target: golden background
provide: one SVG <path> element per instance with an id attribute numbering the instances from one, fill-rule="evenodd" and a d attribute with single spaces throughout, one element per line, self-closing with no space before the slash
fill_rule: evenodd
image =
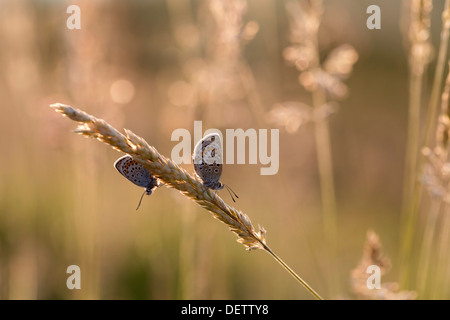
<path id="1" fill-rule="evenodd" d="M 325 242 L 313 123 L 307 122 L 291 133 L 270 121 L 270 112 L 279 102 L 294 101 L 311 104 L 311 94 L 298 83 L 299 72 L 283 58 L 283 52 L 290 44 L 290 20 L 284 1 L 268 0 L 237 1 L 237 11 L 226 15 L 214 9 L 215 1 L 48 1 L 2 0 L 0 6 L 0 299 L 311 299 L 311 295 L 262 250 L 246 252 L 226 226 L 213 219 L 211 215 L 175 190 L 163 187 L 144 199 L 138 212 L 135 208 L 143 190 L 124 179 L 113 167 L 113 162 L 122 155 L 103 144 L 74 134 L 75 123 L 61 117 L 47 106 L 56 102 L 66 103 L 105 120 L 118 129 L 129 128 L 169 158 L 176 141 L 170 141 L 174 129 L 185 128 L 192 132 L 194 120 L 203 120 L 203 129 L 280 129 L 280 167 L 277 175 L 261 176 L 260 165 L 224 165 L 221 181 L 231 186 L 240 197 L 234 206 L 248 215 L 256 228 L 260 224 L 267 230 L 267 241 L 271 248 L 306 281 L 326 298 L 354 299 L 349 275 L 361 258 L 368 229 L 379 234 L 385 254 L 392 259 L 392 270 L 382 281 L 398 281 L 403 177 L 406 145 L 408 101 L 408 62 L 402 23 L 405 10 L 401 1 L 376 1 L 381 8 L 382 30 L 368 30 L 366 8 L 375 1 L 325 1 L 319 36 L 321 60 L 335 47 L 347 43 L 354 47 L 359 57 L 349 78 L 345 80 L 349 92 L 329 119 L 338 227 L 337 258 L 331 266 Z M 71 3 L 81 7 L 81 30 L 70 30 L 66 28 L 67 8 Z M 73 264 L 81 267 L 81 290 L 68 290 L 66 268 Z M 443 4 L 436 2 L 432 14 L 432 40 L 437 45 Z M 236 41 L 236 26 L 245 27 L 247 39 Z M 425 78 L 425 99 L 428 95 L 432 78 L 431 74 Z M 218 193 L 227 203 L 232 202 L 225 190 Z M 339 281 L 337 293 L 329 289 L 332 281 Z M 337 279 L 330 279 L 329 268 Z"/>

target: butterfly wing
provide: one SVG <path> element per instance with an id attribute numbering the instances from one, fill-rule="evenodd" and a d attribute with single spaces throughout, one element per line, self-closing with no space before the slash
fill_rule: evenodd
<path id="1" fill-rule="evenodd" d="M 213 189 L 219 189 L 223 188 L 222 184 L 219 182 L 222 172 L 222 149 L 220 137 L 218 134 L 215 133 L 208 135 L 200 141 L 199 141 L 194 149 L 193 159 L 194 163 L 194 169 L 196 173 L 201 179 L 206 187 Z"/>
<path id="2" fill-rule="evenodd" d="M 147 194 L 151 194 L 153 189 L 158 186 L 158 180 L 154 177 L 151 174 L 148 170 L 138 162 L 134 160 L 131 156 L 125 155 L 117 160 L 114 164 L 114 167 L 127 179 L 136 185 L 142 187 L 146 188 Z"/>

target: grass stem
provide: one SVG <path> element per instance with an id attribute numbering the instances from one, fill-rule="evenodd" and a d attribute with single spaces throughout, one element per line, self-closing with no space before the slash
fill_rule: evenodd
<path id="1" fill-rule="evenodd" d="M 262 249 L 266 251 L 286 269 L 293 277 L 318 299 L 323 299 L 266 245 L 266 230 L 261 227 L 256 231 L 247 215 L 226 204 L 213 190 L 205 187 L 201 181 L 158 152 L 155 148 L 149 145 L 146 141 L 129 130 L 125 130 L 125 136 L 105 121 L 97 118 L 75 108 L 59 103 L 50 106 L 56 111 L 76 122 L 81 123 L 74 132 L 96 139 L 109 145 L 115 149 L 128 154 L 138 161 L 154 175 L 169 187 L 176 189 L 208 211 L 212 213 L 214 217 L 227 225 L 231 231 L 237 235 L 239 243 L 243 244 L 247 250 Z"/>

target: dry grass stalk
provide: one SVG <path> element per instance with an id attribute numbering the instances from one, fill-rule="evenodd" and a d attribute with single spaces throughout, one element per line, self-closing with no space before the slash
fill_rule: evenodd
<path id="1" fill-rule="evenodd" d="M 148 144 L 144 139 L 125 129 L 125 136 L 105 121 L 97 118 L 82 111 L 67 105 L 57 103 L 50 106 L 56 111 L 76 122 L 82 123 L 74 131 L 87 137 L 91 137 L 108 144 L 117 150 L 128 154 L 141 163 L 156 177 L 169 186 L 179 191 L 196 202 L 201 206 L 212 213 L 214 217 L 227 225 L 238 237 L 237 241 L 243 244 L 247 250 L 262 249 L 269 253 L 279 263 L 299 282 L 318 299 L 323 299 L 313 289 L 279 258 L 266 244 L 266 230 L 260 226 L 259 232 L 255 230 L 248 216 L 232 207 L 228 206 L 214 191 L 204 186 L 198 178 L 193 176 L 169 159 L 158 153 L 156 149 Z"/>
<path id="2" fill-rule="evenodd" d="M 345 98 L 349 90 L 343 81 L 349 77 L 358 58 L 358 54 L 352 46 L 345 44 L 333 49 L 328 55 L 325 60 L 321 62 L 319 39 L 319 30 L 324 9 L 322 0 L 291 0 L 286 2 L 286 9 L 290 19 L 290 32 L 289 36 L 291 44 L 283 52 L 284 59 L 293 64 L 299 72 L 298 82 L 307 91 L 311 93 L 312 103 L 311 107 L 300 104 L 295 105 L 291 102 L 278 104 L 268 115 L 273 123 L 284 125 L 291 133 L 310 120 L 314 123 L 315 139 L 321 194 L 323 217 L 324 236 L 329 258 L 328 269 L 330 296 L 337 296 L 340 291 L 339 275 L 335 267 L 337 263 L 338 239 L 337 216 L 330 136 L 328 121 L 328 116 L 336 110 L 336 105 L 330 102 Z"/>
<path id="3" fill-rule="evenodd" d="M 450 72 L 447 77 L 444 90 L 442 94 L 441 111 L 438 118 L 436 130 L 436 140 L 435 147 L 431 149 L 427 147 L 423 148 L 422 152 L 427 159 L 427 163 L 424 165 L 424 169 L 422 182 L 427 188 L 431 197 L 447 203 L 450 203 L 450 194 L 448 190 L 450 182 L 450 166 L 448 154 L 449 152 L 450 125 L 450 104 L 449 100 L 450 90 Z"/>
<path id="4" fill-rule="evenodd" d="M 407 32 L 409 47 L 408 59 L 410 75 L 409 76 L 409 101 L 408 124 L 408 137 L 406 154 L 403 204 L 404 210 L 410 210 L 411 202 L 416 181 L 417 167 L 417 162 L 419 154 L 420 138 L 420 115 L 422 95 L 423 77 L 432 56 L 433 47 L 431 43 L 430 24 L 431 26 L 430 15 L 433 6 L 431 0 L 415 0 L 409 3 L 409 23 Z"/>
<path id="5" fill-rule="evenodd" d="M 404 190 L 404 210 L 407 210 L 409 204 L 413 198 L 413 192 L 416 181 L 417 167 L 417 162 L 419 154 L 420 138 L 420 115 L 422 95 L 423 77 L 432 56 L 433 49 L 431 41 L 431 35 L 430 30 L 431 22 L 430 15 L 433 7 L 432 0 L 415 0 L 408 4 L 410 12 L 408 31 L 408 38 L 410 46 L 408 58 L 410 75 L 409 76 L 409 102 L 408 125 L 408 141 L 406 153 Z"/>
<path id="6" fill-rule="evenodd" d="M 380 283 L 381 289 L 369 289 L 367 285 L 367 280 L 370 275 L 367 272 L 367 268 L 372 265 L 379 266 L 381 277 L 390 271 L 391 265 L 390 259 L 385 256 L 383 252 L 381 243 L 376 233 L 372 231 L 368 231 L 366 244 L 364 249 L 362 258 L 356 268 L 351 271 L 351 289 L 358 299 L 369 300 L 410 300 L 416 298 L 416 293 L 413 291 L 398 291 L 399 287 L 398 283 Z"/>
<path id="7" fill-rule="evenodd" d="M 424 164 L 424 158 L 419 156 L 420 146 L 431 146 L 436 120 L 439 100 L 447 57 L 450 23 L 450 1 L 446 0 L 442 14 L 442 27 L 432 89 L 427 111 L 427 115 L 424 127 L 421 132 L 420 121 L 422 94 L 422 83 L 428 65 L 433 55 L 430 27 L 431 23 L 430 16 L 433 5 L 432 0 L 416 0 L 404 3 L 409 6 L 410 19 L 407 30 L 409 46 L 409 67 L 410 71 L 409 82 L 409 100 L 408 137 L 405 167 L 402 216 L 403 220 L 402 242 L 400 255 L 401 282 L 404 287 L 410 285 L 411 270 L 410 263 L 414 245 L 413 245 L 420 205 L 422 197 L 422 184 L 419 178 Z"/>
<path id="8" fill-rule="evenodd" d="M 125 135 L 123 135 L 105 121 L 94 117 L 80 110 L 58 103 L 51 106 L 58 112 L 66 116 L 75 121 L 82 123 L 74 131 L 88 137 L 94 138 L 110 145 L 115 149 L 131 155 L 135 160 L 141 163 L 152 172 L 152 174 L 158 178 L 167 185 L 178 190 L 212 213 L 218 219 L 228 225 L 232 232 L 236 233 L 238 237 L 238 241 L 244 245 L 247 250 L 264 248 L 266 231 L 262 228 L 257 232 L 254 228 L 248 216 L 241 212 L 227 205 L 213 190 L 206 188 L 198 178 L 193 176 L 169 159 L 158 153 L 156 149 L 148 144 L 146 141 L 129 130 L 125 130 Z"/>
<path id="9" fill-rule="evenodd" d="M 438 224 L 440 213 L 448 213 L 448 206 L 450 202 L 450 169 L 449 148 L 450 126 L 450 72 L 447 77 L 441 100 L 441 109 L 437 119 L 435 142 L 434 148 L 425 147 L 422 151 L 427 161 L 423 166 L 422 183 L 426 187 L 431 198 L 431 206 L 427 213 L 427 220 L 423 237 L 418 269 L 417 284 L 419 290 L 424 296 L 431 292 L 435 295 L 439 295 L 440 287 L 445 281 L 445 270 L 446 263 L 445 257 L 448 250 L 448 230 L 445 230 L 447 216 L 444 216 L 444 222 L 440 229 Z M 436 279 L 441 278 L 433 284 L 431 283 L 430 260 L 433 251 L 439 252 L 439 260 L 434 265 L 436 269 L 434 273 Z M 441 240 L 437 247 L 434 240 L 439 230 Z"/>

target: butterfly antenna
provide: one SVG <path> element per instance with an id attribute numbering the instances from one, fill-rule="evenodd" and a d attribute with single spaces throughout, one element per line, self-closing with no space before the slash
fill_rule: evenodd
<path id="1" fill-rule="evenodd" d="M 234 203 L 235 202 L 237 201 L 234 199 L 233 194 L 236 198 L 240 198 L 238 196 L 228 185 L 224 184 L 224 185 L 229 193 Z"/>
<path id="2" fill-rule="evenodd" d="M 146 192 L 145 190 L 141 197 L 138 205 L 136 209 L 136 212 L 138 210 L 141 204 L 143 197 L 146 193 Z"/>

